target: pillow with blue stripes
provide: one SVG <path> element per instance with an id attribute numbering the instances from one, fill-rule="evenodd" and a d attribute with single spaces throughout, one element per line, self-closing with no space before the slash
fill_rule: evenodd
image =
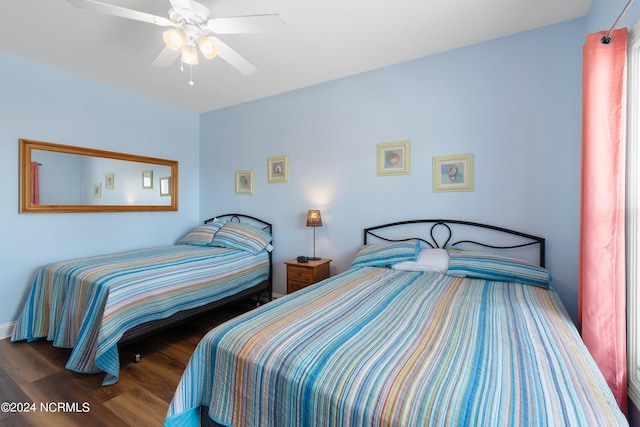
<path id="1" fill-rule="evenodd" d="M 413 239 L 407 241 L 384 243 L 386 244 L 373 244 L 363 245 L 359 250 L 354 260 L 351 265 L 351 268 L 368 266 L 379 267 L 388 267 L 404 261 L 415 261 L 417 257 L 420 247 L 418 240 Z"/>
<path id="2" fill-rule="evenodd" d="M 551 280 L 551 276 L 545 268 L 537 266 L 527 261 L 486 252 L 449 250 L 449 255 L 450 259 L 447 274 L 455 276 L 461 276 L 506 282 L 516 282 L 548 288 Z"/>
<path id="3" fill-rule="evenodd" d="M 251 224 L 232 222 L 228 222 L 217 232 L 209 246 L 216 246 L 247 251 L 251 253 L 256 254 L 267 248 L 272 240 L 271 234 L 264 230 Z"/>
<path id="4" fill-rule="evenodd" d="M 212 241 L 216 232 L 223 226 L 226 221 L 216 219 L 210 223 L 199 226 L 195 228 L 181 239 L 176 242 L 177 245 L 185 244 L 187 245 L 204 246 L 208 246 Z"/>

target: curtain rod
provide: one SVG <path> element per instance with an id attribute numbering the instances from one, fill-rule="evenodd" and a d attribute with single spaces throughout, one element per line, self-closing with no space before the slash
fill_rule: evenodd
<path id="1" fill-rule="evenodd" d="M 624 8 L 606 35 L 604 35 L 601 39 L 601 43 L 606 44 L 607 44 L 611 43 L 612 39 L 610 35 L 613 31 L 621 19 L 628 10 L 633 0 L 629 0 Z"/>

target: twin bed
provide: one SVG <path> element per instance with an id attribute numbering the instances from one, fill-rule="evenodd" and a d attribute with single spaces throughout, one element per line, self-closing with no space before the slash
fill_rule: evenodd
<path id="1" fill-rule="evenodd" d="M 209 219 L 182 238 L 174 245 L 143 249 L 53 263 L 45 266 L 38 272 L 27 300 L 13 330 L 12 341 L 46 339 L 52 341 L 55 346 L 73 349 L 65 367 L 71 370 L 83 373 L 106 372 L 103 385 L 110 385 L 118 381 L 120 363 L 118 347 L 182 322 L 234 300 L 254 296 L 270 300 L 272 292 L 272 225 L 255 217 L 238 214 L 226 214 Z"/>
<path id="2" fill-rule="evenodd" d="M 170 405 L 165 426 L 223 425 L 228 426 L 336 426 L 553 425 L 628 425 L 554 290 L 550 289 L 550 274 L 543 268 L 545 239 L 496 227 L 459 221 L 421 220 L 389 224 L 365 230 L 364 244 L 347 271 L 242 315 L 211 330 L 194 351 Z M 426 230 L 427 237 L 406 240 L 397 229 Z M 479 238 L 488 232 L 498 235 L 489 245 Z M 535 258 L 535 264 L 521 259 Z"/>

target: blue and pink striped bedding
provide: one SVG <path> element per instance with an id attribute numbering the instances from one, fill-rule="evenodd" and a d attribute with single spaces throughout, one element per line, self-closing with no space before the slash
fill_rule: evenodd
<path id="1" fill-rule="evenodd" d="M 248 252 L 223 248 L 186 245 L 174 245 L 52 263 L 42 268 L 39 272 L 13 332 L 12 341 L 46 338 L 56 346 L 73 349 L 65 367 L 71 370 L 84 373 L 107 372 L 103 385 L 114 384 L 118 379 L 120 366 L 117 343 L 126 331 L 145 322 L 166 318 L 180 311 L 195 308 L 227 297 L 252 287 L 267 279 L 269 274 L 269 258 L 266 250 L 256 255 Z"/>
<path id="2" fill-rule="evenodd" d="M 518 425 L 539 426 L 608 426 L 628 424 L 554 291 L 540 287 L 425 272 L 411 272 L 371 267 L 355 268 L 245 314 L 214 329 L 202 339 L 189 362 L 169 408 L 165 426 L 199 426 L 200 406 L 208 406 L 210 417 L 224 426 L 434 426 L 453 425 L 476 426 Z"/>

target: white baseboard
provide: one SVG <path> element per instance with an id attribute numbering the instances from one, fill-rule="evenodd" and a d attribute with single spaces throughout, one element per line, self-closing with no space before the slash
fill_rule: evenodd
<path id="1" fill-rule="evenodd" d="M 10 323 L 0 324 L 0 339 L 5 339 L 10 337 L 13 331 L 15 324 L 15 322 L 8 322 Z"/>

